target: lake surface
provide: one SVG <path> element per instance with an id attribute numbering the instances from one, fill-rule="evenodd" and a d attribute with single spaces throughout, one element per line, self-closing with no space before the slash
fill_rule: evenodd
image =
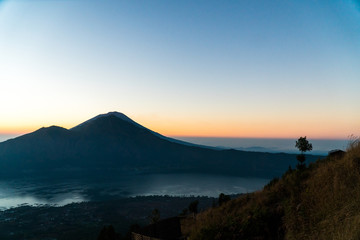
<path id="1" fill-rule="evenodd" d="M 25 204 L 34 205 L 44 205 L 42 204 L 62 206 L 69 203 L 96 200 L 106 200 L 125 197 L 159 195 L 182 196 L 204 196 L 217 197 L 220 193 L 231 194 L 235 194 L 251 192 L 262 189 L 264 185 L 268 183 L 269 179 L 249 178 L 244 178 L 229 176 L 219 176 L 200 174 L 152 174 L 148 175 L 124 176 L 114 180 L 99 180 L 91 182 L 87 182 L 75 180 L 57 181 L 51 182 L 47 181 L 45 182 L 40 179 L 34 180 L 24 180 L 4 181 L 0 182 L 0 209 L 5 209 Z"/>
<path id="2" fill-rule="evenodd" d="M 115 180 L 102 180 L 94 182 L 88 182 L 72 180 L 66 180 L 54 182 L 45 182 L 40 179 L 36 180 L 23 180 L 0 182 L 0 209 L 15 207 L 22 204 L 38 205 L 47 204 L 60 206 L 73 202 L 78 202 L 96 200 L 104 200 L 113 198 L 137 196 L 160 195 L 185 196 L 194 195 L 217 197 L 221 193 L 230 194 L 234 194 L 250 192 L 261 189 L 269 180 L 256 178 L 252 179 L 246 178 L 223 176 L 217 176 L 193 174 L 156 174 L 152 175 L 147 175 L 125 176 L 119 177 Z M 180 140 L 203 145 L 226 148 L 232 148 L 242 150 L 268 152 L 277 152 L 298 153 L 295 144 L 296 139 L 272 139 L 250 138 L 210 138 L 188 137 L 174 137 Z M 345 150 L 348 144 L 349 140 L 316 140 L 308 139 L 314 145 L 311 154 L 326 155 L 330 150 L 337 149 Z M 13 135 L 0 135 L 0 142 L 17 136 Z"/>

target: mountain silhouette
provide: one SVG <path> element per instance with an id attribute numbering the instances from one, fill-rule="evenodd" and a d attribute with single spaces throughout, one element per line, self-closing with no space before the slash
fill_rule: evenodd
<path id="1" fill-rule="evenodd" d="M 296 164 L 296 158 L 294 154 L 277 153 L 279 154 L 217 149 L 184 142 L 163 136 L 146 128 L 132 120 L 123 114 L 116 112 L 112 112 L 105 114 L 99 115 L 71 129 L 54 126 L 39 129 L 34 132 L 0 143 L 0 176 L 23 176 L 33 175 L 50 176 L 66 174 L 72 176 L 79 176 L 83 174 L 99 175 L 108 174 L 156 173 L 203 173 L 226 174 L 248 177 L 264 177 L 268 178 L 280 175 L 291 165 Z M 316 156 L 309 155 L 309 160 L 315 160 Z"/>

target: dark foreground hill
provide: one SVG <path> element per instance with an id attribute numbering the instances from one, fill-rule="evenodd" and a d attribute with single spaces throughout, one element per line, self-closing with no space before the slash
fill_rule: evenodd
<path id="1" fill-rule="evenodd" d="M 349 148 L 345 155 L 341 154 L 333 154 L 324 159 L 311 164 L 307 169 L 287 171 L 280 179 L 272 181 L 261 191 L 246 195 L 228 202 L 219 207 L 213 208 L 200 214 L 195 219 L 188 219 L 184 225 L 192 240 L 239 239 L 280 239 L 311 239 L 315 240 L 344 239 L 360 239 L 360 141 L 355 141 Z"/>
<path id="2" fill-rule="evenodd" d="M 94 175 L 100 175 L 116 173 L 135 173 L 182 172 L 228 174 L 244 176 L 271 178 L 279 175 L 287 169 L 289 165 L 293 165 L 297 162 L 294 154 L 278 154 L 214 149 L 183 142 L 165 137 L 142 126 L 120 113 L 114 112 L 100 115 L 81 124 L 69 130 L 61 127 L 54 126 L 40 129 L 32 133 L 0 143 L 0 176 L 40 175 L 45 176 L 68 175 L 72 177 L 80 177 L 87 174 Z M 309 161 L 314 161 L 317 156 L 308 156 Z"/>
<path id="3" fill-rule="evenodd" d="M 125 238 L 121 239 L 130 239 L 125 237 L 131 225 L 146 225 L 150 223 L 151 219 L 150 217 L 153 210 L 158 209 L 161 218 L 167 218 L 182 213 L 183 209 L 187 208 L 191 202 L 199 201 L 199 209 L 204 209 L 209 208 L 215 199 L 206 197 L 180 197 L 158 196 L 149 196 L 145 197 L 123 198 L 108 201 L 73 203 L 61 207 L 44 205 L 35 207 L 35 206 L 24 205 L 16 208 L 12 208 L 4 211 L 0 211 L 0 240 L 48 240 L 52 239 L 63 240 L 96 240 L 102 228 L 110 224 Z"/>

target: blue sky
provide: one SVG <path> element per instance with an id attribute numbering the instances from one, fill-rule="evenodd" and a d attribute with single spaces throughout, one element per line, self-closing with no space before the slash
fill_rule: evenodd
<path id="1" fill-rule="evenodd" d="M 0 113 L 0 133 L 14 133 L 31 131 L 43 126 L 56 125 L 71 127 L 97 114 L 112 111 L 120 111 L 142 124 L 165 135 L 253 137 L 294 137 L 306 135 L 318 138 L 345 138 L 351 134 L 360 135 L 359 91 L 360 87 L 360 1 L 125 1 L 41 0 L 33 1 L 9 0 L 0 2 Z"/>

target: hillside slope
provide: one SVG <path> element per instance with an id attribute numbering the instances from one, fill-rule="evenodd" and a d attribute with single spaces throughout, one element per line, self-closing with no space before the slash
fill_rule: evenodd
<path id="1" fill-rule="evenodd" d="M 206 239 L 312 239 L 360 239 L 360 144 L 358 140 L 353 142 L 344 156 L 329 156 L 325 159 L 312 164 L 305 170 L 288 170 L 280 180 L 273 180 L 261 191 L 232 200 L 221 206 L 213 208 L 197 216 L 195 220 L 188 220 L 184 223 L 191 240 Z"/>

